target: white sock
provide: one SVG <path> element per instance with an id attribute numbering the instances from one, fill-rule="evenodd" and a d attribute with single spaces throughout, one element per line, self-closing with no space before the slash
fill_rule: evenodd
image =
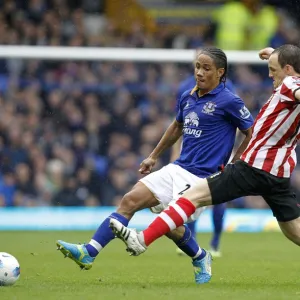
<path id="1" fill-rule="evenodd" d="M 200 246 L 199 249 L 197 253 L 194 257 L 192 257 L 193 260 L 200 256 L 202 252 L 202 250 Z"/>
<path id="2" fill-rule="evenodd" d="M 93 247 L 99 252 L 101 251 L 103 247 L 96 241 L 92 239 L 91 239 L 89 243 L 89 245 L 91 245 Z"/>

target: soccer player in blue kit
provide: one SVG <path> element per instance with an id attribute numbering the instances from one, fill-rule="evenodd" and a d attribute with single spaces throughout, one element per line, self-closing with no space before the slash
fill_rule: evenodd
<path id="1" fill-rule="evenodd" d="M 147 175 L 136 184 L 129 193 L 125 194 L 116 212 L 111 214 L 100 226 L 88 244 L 72 244 L 59 240 L 56 244 L 61 252 L 73 260 L 83 269 L 90 269 L 97 255 L 115 236 L 109 225 L 111 219 L 115 219 L 126 228 L 134 213 L 145 208 L 150 208 L 157 213 L 166 208 L 185 191 L 197 184 L 201 179 L 216 172 L 221 165 L 227 164 L 233 148 L 237 128 L 243 132 L 245 136 L 232 161 L 238 158 L 248 145 L 252 132 L 253 118 L 241 99 L 229 91 L 225 86 L 227 67 L 227 57 L 223 51 L 214 47 L 209 47 L 201 50 L 195 63 L 195 70 L 196 86 L 182 95 L 178 108 L 176 119 L 172 122 L 151 154 L 141 164 L 139 172 Z M 182 226 L 168 233 L 167 237 L 173 240 L 177 246 L 191 258 L 194 269 L 195 282 L 201 284 L 209 281 L 211 277 L 211 254 L 199 246 L 187 226 Z M 150 173 L 160 155 L 177 141 L 183 134 L 183 144 L 180 156 L 175 162 L 171 163 L 157 171 Z M 191 216 L 187 222 L 196 220 L 204 209 L 200 208 Z"/>
<path id="2" fill-rule="evenodd" d="M 212 208 L 212 217 L 214 232 L 210 244 L 210 250 L 209 250 L 213 257 L 221 257 L 220 244 L 220 240 L 223 229 L 224 219 L 224 215 L 226 208 L 226 202 L 218 205 L 214 205 Z M 196 84 L 195 77 L 196 76 L 192 75 L 180 83 L 177 94 L 177 103 L 179 103 L 181 97 L 185 91 L 193 89 Z M 171 162 L 177 159 L 180 155 L 182 140 L 181 138 L 173 145 L 171 153 Z M 194 221 L 187 224 L 188 228 L 190 229 L 192 234 L 195 239 L 196 237 L 196 222 L 198 221 Z M 226 83 L 226 87 L 234 94 L 236 93 L 235 88 L 232 82 L 227 78 Z M 177 248 L 177 252 L 180 256 L 185 253 L 179 248 Z"/>

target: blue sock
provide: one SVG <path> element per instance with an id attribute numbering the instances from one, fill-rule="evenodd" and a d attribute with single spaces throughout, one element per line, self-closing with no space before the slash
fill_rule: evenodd
<path id="1" fill-rule="evenodd" d="M 110 227 L 109 226 L 109 218 L 113 218 L 121 222 L 124 226 L 128 226 L 129 220 L 123 216 L 115 212 L 114 212 L 107 218 L 103 221 L 103 222 L 99 227 L 92 238 L 93 241 L 86 245 L 86 248 L 90 256 L 94 257 L 98 255 L 99 251 L 106 246 L 109 242 L 115 238 L 114 234 Z M 97 245 L 92 245 L 94 240 L 95 242 L 96 240 Z"/>
<path id="2" fill-rule="evenodd" d="M 213 237 L 211 241 L 211 246 L 214 250 L 218 250 L 219 248 L 220 239 L 223 228 L 224 215 L 226 207 L 226 206 L 225 202 L 224 204 L 221 204 L 213 206 L 213 218 L 214 232 Z"/>
<path id="3" fill-rule="evenodd" d="M 196 221 L 191 222 L 186 224 L 189 229 L 190 229 L 192 235 L 196 240 Z"/>
<path id="4" fill-rule="evenodd" d="M 193 258 L 196 256 L 200 249 L 200 247 L 197 243 L 195 239 L 192 235 L 192 233 L 190 229 L 189 229 L 187 225 L 184 225 L 185 229 L 184 235 L 183 236 L 180 240 L 176 242 L 176 245 L 185 253 L 192 258 Z M 204 249 L 202 249 L 201 255 L 196 258 L 197 259 L 202 259 L 205 255 L 206 253 Z"/>

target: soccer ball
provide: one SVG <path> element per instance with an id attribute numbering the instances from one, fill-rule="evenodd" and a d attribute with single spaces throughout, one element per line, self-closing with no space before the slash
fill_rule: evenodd
<path id="1" fill-rule="evenodd" d="M 13 256 L 9 254 L 4 252 L 0 252 L 0 286 L 9 286 L 14 284 L 18 279 L 20 275 L 20 266 L 16 258 Z"/>

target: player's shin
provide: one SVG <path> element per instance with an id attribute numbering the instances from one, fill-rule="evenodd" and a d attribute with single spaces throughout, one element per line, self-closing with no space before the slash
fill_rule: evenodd
<path id="1" fill-rule="evenodd" d="M 178 199 L 175 203 L 171 205 L 165 210 L 159 214 L 146 230 L 142 231 L 144 245 L 148 246 L 154 241 L 160 237 L 164 235 L 170 231 L 184 224 L 190 216 L 194 213 L 196 209 L 194 205 L 187 199 L 182 197 Z"/>
<path id="2" fill-rule="evenodd" d="M 201 249 L 201 248 L 196 241 L 191 231 L 187 225 L 184 225 L 185 230 L 183 235 L 181 239 L 175 242 L 178 247 L 185 253 L 194 260 L 194 259 L 198 258 L 202 259 L 205 255 L 205 250 Z"/>
<path id="3" fill-rule="evenodd" d="M 110 218 L 114 218 L 120 222 L 125 226 L 127 226 L 129 221 L 129 220 L 120 214 L 116 213 L 112 213 L 109 217 L 104 220 L 95 233 L 90 242 L 86 246 L 86 248 L 90 256 L 94 257 L 98 255 L 101 250 L 112 240 L 113 240 L 115 236 L 112 230 L 109 226 L 109 222 Z"/>
<path id="4" fill-rule="evenodd" d="M 187 223 L 187 226 L 190 230 L 192 234 L 192 235 L 196 240 L 196 221 L 192 221 L 194 222 Z"/>

